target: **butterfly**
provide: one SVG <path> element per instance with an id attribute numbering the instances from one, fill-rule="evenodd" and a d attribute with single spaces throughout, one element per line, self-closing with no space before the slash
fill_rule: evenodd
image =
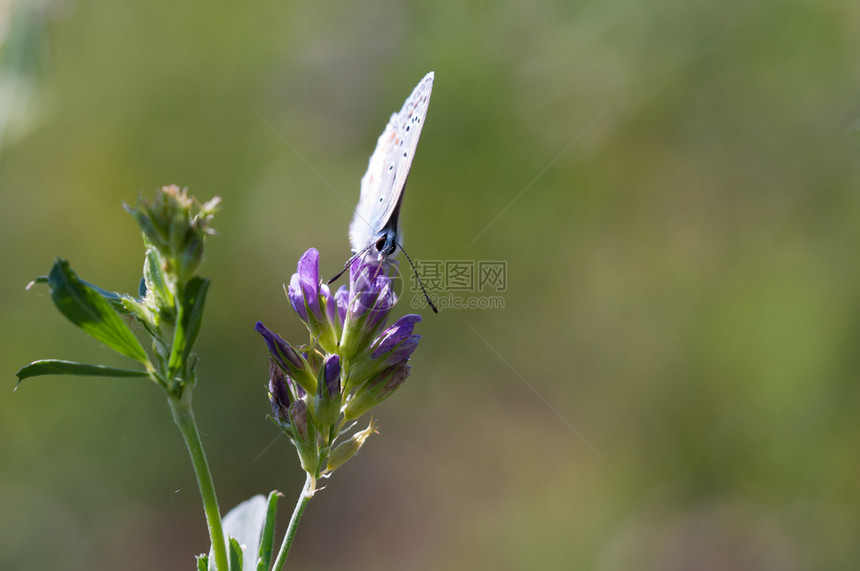
<path id="1" fill-rule="evenodd" d="M 401 238 L 399 219 L 404 190 L 427 112 L 435 74 L 431 71 L 418 84 L 404 103 L 400 111 L 392 115 L 377 143 L 376 149 L 371 156 L 366 173 L 361 180 L 360 198 L 349 231 L 350 243 L 354 254 L 369 253 L 381 261 L 395 254 Z"/>
<path id="2" fill-rule="evenodd" d="M 361 180 L 360 198 L 348 231 L 353 255 L 346 264 L 345 269 L 356 259 L 362 256 L 370 256 L 381 262 L 385 262 L 396 254 L 398 248 L 403 251 L 399 216 L 406 184 L 419 139 L 427 113 L 434 79 L 434 72 L 429 72 L 416 86 L 399 111 L 393 114 L 385 128 L 369 161 L 368 168 Z M 425 291 L 425 296 L 433 310 L 437 311 Z M 404 252 L 411 266 L 411 258 Z"/>

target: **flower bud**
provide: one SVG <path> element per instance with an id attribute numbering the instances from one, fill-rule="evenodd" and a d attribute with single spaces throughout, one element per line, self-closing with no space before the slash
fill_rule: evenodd
<path id="1" fill-rule="evenodd" d="M 327 436 L 331 433 L 330 429 L 336 422 L 340 413 L 341 401 L 341 383 L 340 376 L 341 372 L 340 359 L 337 354 L 327 356 L 320 371 L 320 377 L 318 383 L 318 391 L 315 403 L 316 418 L 319 431 L 323 435 L 324 443 L 327 443 Z"/>
<path id="2" fill-rule="evenodd" d="M 151 203 L 140 198 L 135 208 L 125 206 L 126 210 L 135 217 L 147 240 L 159 253 L 163 261 L 165 272 L 170 274 L 171 280 L 184 283 L 192 278 L 203 257 L 203 244 L 205 235 L 214 233 L 208 226 L 221 200 L 217 197 L 202 205 L 198 204 L 194 198 L 188 196 L 187 190 L 172 185 L 163 187 L 157 191 L 154 199 Z"/>
<path id="3" fill-rule="evenodd" d="M 280 426 L 284 426 L 290 423 L 289 413 L 290 401 L 290 396 L 285 375 L 281 369 L 275 364 L 274 360 L 270 359 L 269 383 L 268 387 L 270 400 L 274 417 Z"/>
<path id="4" fill-rule="evenodd" d="M 417 347 L 421 336 L 412 334 L 415 324 L 421 321 L 421 316 L 410 314 L 402 317 L 382 332 L 376 340 L 371 344 L 369 354 L 364 353 L 353 362 L 350 372 L 348 385 L 344 389 L 349 391 L 374 378 L 383 371 L 391 366 L 403 363 L 409 359 Z"/>
<path id="5" fill-rule="evenodd" d="M 421 336 L 417 335 L 411 335 L 404 340 L 382 360 L 382 365 L 393 365 L 408 360 L 417 347 Z"/>
<path id="6" fill-rule="evenodd" d="M 290 418 L 290 422 L 294 428 L 294 432 L 297 439 L 305 442 L 309 440 L 309 428 L 307 414 L 307 406 L 304 400 L 297 400 L 290 405 L 288 413 Z"/>
<path id="7" fill-rule="evenodd" d="M 310 316 L 307 312 L 308 308 L 317 322 L 322 320 L 319 298 L 320 289 L 319 266 L 319 252 L 314 248 L 309 248 L 301 257 L 297 265 L 297 271 L 291 278 L 288 295 L 292 306 L 304 321 L 308 321 Z"/>
<path id="8" fill-rule="evenodd" d="M 290 407 L 289 412 L 291 423 L 293 427 L 293 436 L 292 440 L 297 449 L 303 470 L 312 474 L 316 474 L 319 468 L 319 450 L 313 421 L 305 400 L 296 400 Z"/>
<path id="9" fill-rule="evenodd" d="M 277 365 L 297 383 L 308 392 L 313 393 L 316 387 L 316 378 L 309 370 L 306 362 L 298 352 L 279 336 L 268 329 L 261 322 L 257 322 L 254 329 L 262 335 L 265 341 L 270 355 Z"/>
<path id="10" fill-rule="evenodd" d="M 321 394 L 325 394 L 325 398 L 332 399 L 340 394 L 340 375 L 341 369 L 339 356 L 335 354 L 328 356 L 325 360 L 323 366 L 323 377 L 321 385 Z"/>
<path id="11" fill-rule="evenodd" d="M 356 454 L 370 435 L 375 432 L 375 423 L 372 418 L 367 428 L 352 435 L 350 439 L 338 445 L 332 452 L 328 459 L 325 473 L 330 473 L 337 469 Z"/>
<path id="12" fill-rule="evenodd" d="M 344 410 L 344 416 L 346 420 L 353 420 L 364 414 L 392 394 L 408 377 L 412 369 L 407 363 L 400 363 L 384 370 L 372 379 L 359 388 L 347 404 Z"/>
<path id="13" fill-rule="evenodd" d="M 374 348 L 371 356 L 374 360 L 392 351 L 392 350 L 411 336 L 414 328 L 414 325 L 422 320 L 421 316 L 414 314 L 409 314 L 402 317 L 380 334 L 378 341 L 374 344 Z"/>

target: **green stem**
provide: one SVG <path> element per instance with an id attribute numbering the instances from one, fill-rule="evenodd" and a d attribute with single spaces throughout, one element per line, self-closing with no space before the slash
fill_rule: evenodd
<path id="1" fill-rule="evenodd" d="M 307 474 L 305 484 L 298 500 L 290 521 L 276 560 L 272 568 L 273 571 L 281 571 L 285 563 L 298 527 L 300 521 L 307 504 L 315 492 L 315 484 L 316 480 L 309 474 Z"/>
<path id="2" fill-rule="evenodd" d="M 202 499 L 217 571 L 228 571 L 228 559 L 219 508 L 212 478 L 191 407 L 191 400 L 192 386 L 185 386 L 181 398 L 168 397 L 174 420 L 183 435 L 194 469 Z"/>

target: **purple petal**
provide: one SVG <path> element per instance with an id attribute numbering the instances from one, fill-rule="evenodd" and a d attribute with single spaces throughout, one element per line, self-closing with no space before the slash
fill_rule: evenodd
<path id="1" fill-rule="evenodd" d="M 319 302 L 319 288 L 320 284 L 319 275 L 319 252 L 314 248 L 310 248 L 301 257 L 297 265 L 297 272 L 300 286 L 306 302 L 308 306 L 318 320 L 322 319 Z"/>
<path id="2" fill-rule="evenodd" d="M 324 370 L 323 378 L 329 397 L 330 398 L 339 393 L 341 388 L 340 383 L 340 374 L 341 370 L 340 359 L 338 355 L 334 354 L 327 357 L 325 362 L 323 372 Z"/>
<path id="3" fill-rule="evenodd" d="M 289 422 L 288 410 L 291 402 L 287 385 L 287 378 L 281 369 L 274 361 L 270 359 L 270 378 L 268 387 L 270 395 L 270 400 L 274 417 L 281 422 Z"/>
<path id="4" fill-rule="evenodd" d="M 409 359 L 416 348 L 417 348 L 421 335 L 411 335 L 400 344 L 386 359 L 385 364 L 395 364 L 400 362 L 404 362 Z"/>
<path id="5" fill-rule="evenodd" d="M 373 308 L 372 314 L 368 321 L 368 326 L 372 328 L 384 322 L 388 313 L 393 307 L 397 301 L 397 297 L 394 291 L 389 278 L 377 280 L 378 296 Z"/>
<path id="6" fill-rule="evenodd" d="M 349 290 L 343 285 L 335 292 L 334 297 L 337 304 L 337 309 L 341 324 L 346 320 L 347 309 L 349 302 Z"/>
<path id="7" fill-rule="evenodd" d="M 337 304 L 331 293 L 330 288 L 325 284 L 320 285 L 320 295 L 323 300 L 326 313 L 329 322 L 333 325 L 337 325 Z"/>
<path id="8" fill-rule="evenodd" d="M 399 344 L 412 335 L 414 325 L 422 320 L 421 316 L 416 314 L 407 314 L 402 317 L 384 331 L 379 337 L 372 355 L 374 359 L 391 351 Z"/>
<path id="9" fill-rule="evenodd" d="M 303 321 L 307 321 L 308 317 L 303 295 L 301 289 L 299 275 L 295 272 L 291 277 L 290 284 L 287 291 L 288 298 L 291 305 L 294 310 Z"/>
<path id="10" fill-rule="evenodd" d="M 351 277 L 349 301 L 349 311 L 351 318 L 355 319 L 374 307 L 378 294 L 375 284 L 370 278 L 367 267 L 364 265 L 360 271 Z"/>
<path id="11" fill-rule="evenodd" d="M 270 355 L 281 368 L 285 371 L 296 370 L 300 370 L 304 368 L 304 364 L 302 360 L 293 348 L 284 340 L 279 336 L 271 331 L 258 321 L 255 326 L 255 330 L 263 336 L 268 348 Z"/>
<path id="12" fill-rule="evenodd" d="M 367 255 L 354 261 L 350 266 L 350 289 L 358 276 L 363 275 L 366 277 L 376 274 L 377 265 L 369 261 Z"/>

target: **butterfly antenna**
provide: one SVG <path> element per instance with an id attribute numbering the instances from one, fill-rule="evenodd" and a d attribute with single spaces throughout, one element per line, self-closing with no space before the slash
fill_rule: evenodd
<path id="1" fill-rule="evenodd" d="M 413 270 L 415 276 L 425 298 L 431 308 L 434 312 L 438 314 L 438 310 L 427 293 L 419 274 L 416 269 L 411 259 L 403 248 L 399 243 L 395 242 L 395 243 L 400 249 L 404 254 Z"/>
<path id="2" fill-rule="evenodd" d="M 349 269 L 354 261 L 363 255 L 371 248 L 373 244 L 366 246 L 366 248 L 350 257 L 345 264 L 343 269 L 339 273 L 329 280 L 328 279 L 327 284 L 331 284 L 335 281 Z"/>

